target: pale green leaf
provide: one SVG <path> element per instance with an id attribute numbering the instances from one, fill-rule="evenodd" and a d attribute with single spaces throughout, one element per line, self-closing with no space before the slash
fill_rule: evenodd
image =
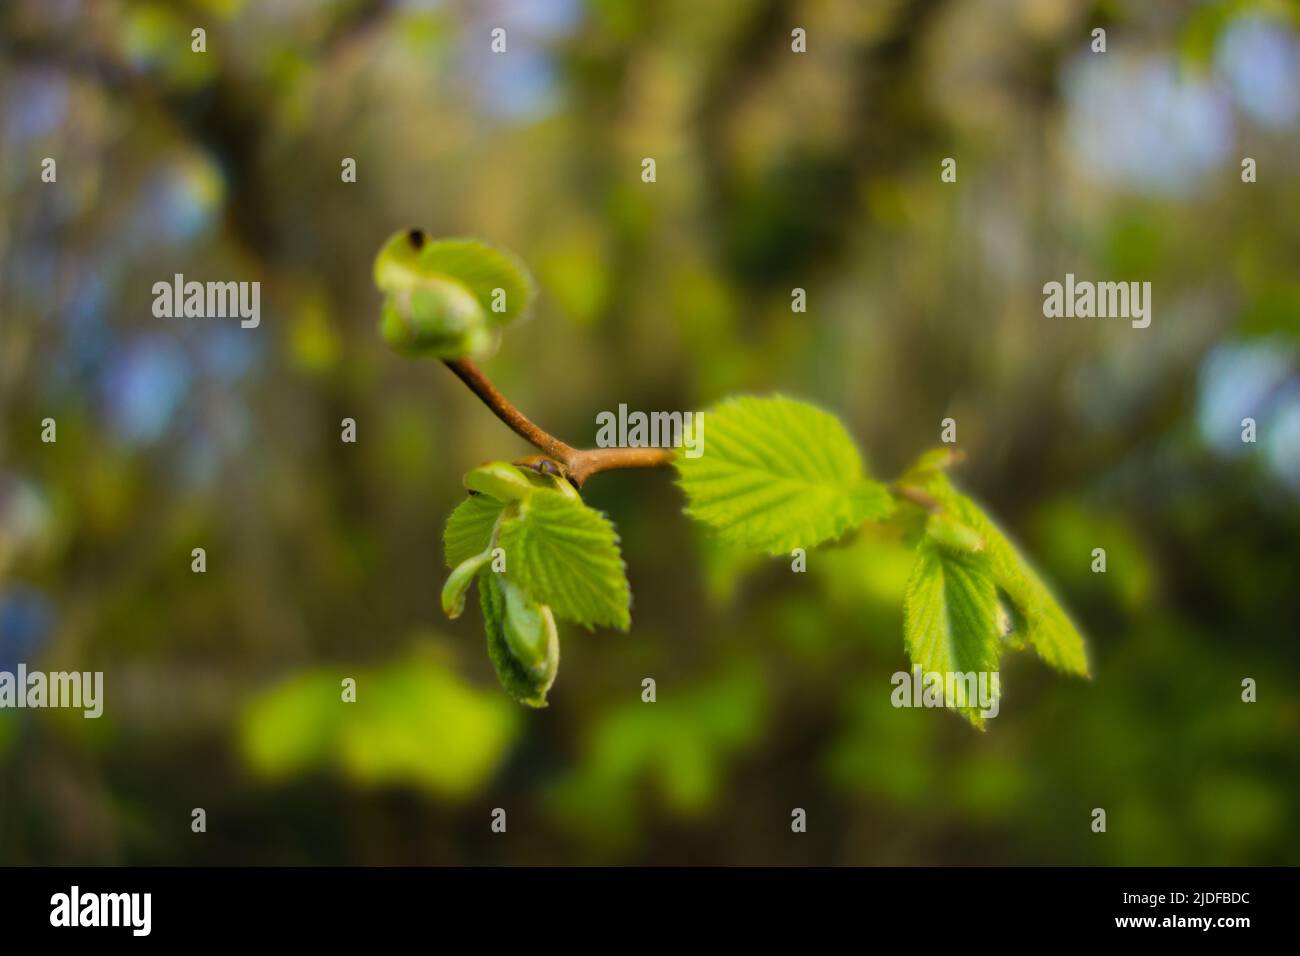
<path id="1" fill-rule="evenodd" d="M 998 599 L 988 558 L 982 554 L 954 552 L 927 540 L 922 541 L 904 597 L 904 634 L 909 657 L 924 675 L 939 674 L 946 683 L 950 675 L 983 674 L 992 693 L 998 695 L 996 676 L 999 657 Z M 984 724 L 979 700 L 956 699 L 956 709 L 979 728 Z M 954 681 L 954 689 L 964 689 L 962 682 Z"/>
<path id="2" fill-rule="evenodd" d="M 576 501 L 581 501 L 581 496 L 573 484 L 566 478 L 541 470 L 535 470 L 529 466 L 521 469 L 533 486 L 545 488 L 558 492 Z"/>
<path id="3" fill-rule="evenodd" d="M 485 356 L 494 350 L 499 336 L 484 314 L 480 305 L 466 288 L 449 280 L 429 278 L 410 288 L 398 289 L 388 294 L 382 307 L 380 330 L 385 341 L 400 353 L 410 356 L 430 356 L 445 359 L 457 359 L 468 355 Z"/>
<path id="4" fill-rule="evenodd" d="M 464 484 L 467 490 L 488 495 L 502 502 L 518 500 L 531 494 L 534 484 L 519 467 L 506 462 L 499 461 L 488 463 L 477 468 L 465 475 Z"/>
<path id="5" fill-rule="evenodd" d="M 535 294 L 535 283 L 526 267 L 513 255 L 481 241 L 472 239 L 445 239 L 426 242 L 418 256 L 418 267 L 426 275 L 444 276 L 460 283 L 470 290 L 491 320 L 500 325 L 510 322 L 529 311 Z"/>
<path id="6" fill-rule="evenodd" d="M 420 251 L 428 241 L 427 235 L 420 230 L 412 229 L 393 234 L 382 246 L 373 265 L 373 277 L 376 287 L 386 293 L 412 288 L 424 276 L 418 265 Z"/>
<path id="7" fill-rule="evenodd" d="M 379 290 L 389 293 L 415 288 L 425 280 L 434 279 L 453 282 L 469 292 L 489 319 L 498 324 L 508 323 L 526 312 L 531 305 L 535 294 L 535 283 L 525 266 L 511 254 L 479 240 L 463 238 L 433 240 L 420 230 L 406 230 L 392 235 L 380 250 L 373 267 L 374 280 Z"/>
<path id="8" fill-rule="evenodd" d="M 377 287 L 386 294 L 381 316 L 381 332 L 385 340 L 402 354 L 454 359 L 470 355 L 481 357 L 491 353 L 499 338 L 499 327 L 523 314 L 530 306 L 535 293 L 534 283 L 526 269 L 512 255 L 475 239 L 430 240 L 421 230 L 408 230 L 392 235 L 378 253 L 372 270 Z"/>
<path id="9" fill-rule="evenodd" d="M 936 473 L 945 471 L 962 460 L 964 454 L 948 445 L 944 445 L 931 449 L 919 456 L 899 481 L 903 483 L 908 483 L 910 479 L 921 478 Z"/>
<path id="10" fill-rule="evenodd" d="M 475 576 L 490 559 L 490 553 L 485 551 L 456 566 L 446 581 L 442 590 L 441 601 L 444 614 L 453 619 L 458 618 L 463 612 L 466 594 Z"/>
<path id="11" fill-rule="evenodd" d="M 1083 676 L 1090 676 L 1084 639 L 1075 625 L 1033 568 L 1004 534 L 970 498 L 958 495 L 955 500 L 955 508 L 963 520 L 978 531 L 984 540 L 995 581 L 1014 605 L 1012 617 L 1018 625 L 1023 622 L 1023 634 L 1012 634 L 1033 649 L 1041 659 L 1059 670 Z"/>
<path id="12" fill-rule="evenodd" d="M 558 491 L 539 487 L 525 500 L 518 503 L 518 515 L 503 522 L 497 543 L 505 549 L 508 574 L 536 602 L 550 606 L 556 616 L 587 626 L 611 626 L 625 631 L 630 623 L 630 593 L 615 528 L 603 514 Z"/>
<path id="13" fill-rule="evenodd" d="M 810 548 L 868 520 L 885 517 L 893 506 L 886 487 L 865 477 L 862 461 L 852 440 L 838 418 L 813 406 L 777 395 L 769 398 L 741 397 L 728 400 L 705 412 L 703 453 L 694 459 L 680 454 L 675 458 L 681 485 L 688 499 L 687 513 L 715 529 L 722 538 L 735 545 L 774 554 L 787 553 L 795 547 Z"/>
<path id="14" fill-rule="evenodd" d="M 507 646 L 517 662 L 535 679 L 549 676 L 553 680 L 558 661 L 558 633 L 551 609 L 532 600 L 523 589 L 514 585 L 505 574 L 496 574 L 505 600 L 505 610 L 503 632 Z"/>
<path id="15" fill-rule="evenodd" d="M 958 552 L 978 552 L 984 550 L 985 544 L 983 537 L 969 525 L 944 512 L 929 515 L 926 525 L 926 535 L 942 546 Z"/>
<path id="16" fill-rule="evenodd" d="M 1084 637 L 1032 566 L 1003 532 L 972 499 L 959 493 L 945 474 L 933 467 L 922 467 L 923 460 L 908 472 L 907 482 L 923 490 L 960 521 L 974 530 L 982 538 L 996 586 L 1003 592 L 1007 615 L 1012 628 L 1007 641 L 1014 646 L 1027 644 L 1045 662 L 1064 672 L 1090 676 Z"/>
<path id="17" fill-rule="evenodd" d="M 447 567 L 454 568 L 487 549 L 490 543 L 494 527 L 504 507 L 503 503 L 487 495 L 480 494 L 468 497 L 457 506 L 447 520 L 443 537 Z"/>
<path id="18" fill-rule="evenodd" d="M 512 650 L 506 630 L 509 610 L 506 595 L 507 583 L 503 575 L 484 568 L 479 574 L 477 582 L 487 641 L 488 654 L 502 686 L 513 699 L 528 706 L 539 708 L 546 706 L 546 695 L 555 678 L 558 668 L 558 641 L 552 624 L 548 649 L 551 654 L 550 666 L 539 671 L 520 661 Z"/>

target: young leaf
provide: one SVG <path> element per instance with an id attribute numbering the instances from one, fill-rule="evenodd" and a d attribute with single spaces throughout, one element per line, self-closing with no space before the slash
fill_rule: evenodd
<path id="1" fill-rule="evenodd" d="M 974 501 L 958 492 L 946 475 L 934 469 L 928 470 L 915 466 L 909 471 L 907 480 L 930 494 L 945 510 L 980 536 L 1012 628 L 1007 641 L 1013 646 L 1030 645 L 1041 659 L 1059 670 L 1082 676 L 1090 676 L 1084 638 L 1033 568 L 1009 539 Z"/>
<path id="2" fill-rule="evenodd" d="M 532 601 L 522 589 L 516 586 L 503 574 L 498 574 L 505 605 L 503 632 L 507 645 L 516 661 L 535 679 L 553 673 L 558 661 L 558 635 L 551 608 Z"/>
<path id="3" fill-rule="evenodd" d="M 581 501 L 581 496 L 572 483 L 565 477 L 542 470 L 535 469 L 521 463 L 521 470 L 533 486 L 545 488 L 556 491 L 575 501 Z"/>
<path id="4" fill-rule="evenodd" d="M 518 500 L 531 494 L 534 485 L 521 469 L 511 464 L 504 462 L 490 462 L 466 474 L 464 484 L 468 490 L 488 495 L 502 502 Z"/>
<path id="5" fill-rule="evenodd" d="M 862 522 L 888 515 L 893 502 L 885 486 L 865 478 L 862 461 L 847 431 L 835 416 L 808 404 L 777 396 L 768 398 L 744 397 L 727 400 L 705 413 L 708 428 L 703 453 L 694 459 L 679 454 L 675 459 L 680 484 L 688 498 L 688 514 L 716 529 L 728 543 L 780 555 L 795 547 L 807 548 L 838 536 Z"/>
<path id="6" fill-rule="evenodd" d="M 488 549 L 496 523 L 504 508 L 504 503 L 487 495 L 481 494 L 468 497 L 457 506 L 447 520 L 443 537 L 446 563 L 448 567 L 454 568 Z"/>
<path id="7" fill-rule="evenodd" d="M 611 626 L 625 631 L 630 623 L 630 593 L 614 527 L 603 514 L 558 491 L 538 487 L 527 500 L 520 502 L 518 515 L 503 522 L 497 543 L 505 549 L 508 570 L 514 583 L 522 587 L 533 600 L 551 607 L 556 616 L 587 626 Z"/>
<path id="8" fill-rule="evenodd" d="M 549 642 L 547 664 L 539 671 L 520 662 L 510 647 L 505 630 L 508 611 L 505 590 L 506 583 L 504 575 L 485 569 L 479 572 L 478 587 L 485 626 L 488 654 L 503 688 L 516 700 L 529 706 L 540 708 L 546 706 L 546 694 L 553 683 L 558 669 L 558 639 Z"/>
<path id="9" fill-rule="evenodd" d="M 960 554 L 944 548 L 927 539 L 920 544 L 915 565 L 904 595 L 904 622 L 905 642 L 911 659 L 925 674 L 936 673 L 943 676 L 973 673 L 989 675 L 990 686 L 996 696 L 997 688 L 991 675 L 997 673 L 999 654 L 998 600 L 988 557 L 975 553 Z M 983 727 L 979 701 L 958 701 L 956 709 L 977 727 Z"/>
<path id="10" fill-rule="evenodd" d="M 481 241 L 470 239 L 446 239 L 426 242 L 418 256 L 418 268 L 425 275 L 445 276 L 467 287 L 493 322 L 500 324 L 508 323 L 528 312 L 535 295 L 535 283 L 526 267 L 511 254 Z"/>
<path id="11" fill-rule="evenodd" d="M 918 457 L 899 480 L 900 484 L 918 483 L 923 484 L 930 478 L 934 476 L 942 477 L 942 473 L 959 462 L 964 458 L 964 454 L 948 445 L 943 445 L 929 450 Z"/>
<path id="12" fill-rule="evenodd" d="M 458 618 L 463 611 L 466 593 L 474 577 L 491 558 L 490 551 L 485 551 L 458 564 L 445 582 L 441 597 L 442 608 L 447 617 L 453 619 Z"/>
<path id="13" fill-rule="evenodd" d="M 382 246 L 373 265 L 373 277 L 376 287 L 381 291 L 388 293 L 413 287 L 424 276 L 418 264 L 420 250 L 428 243 L 428 237 L 420 230 L 413 229 L 394 233 Z"/>
<path id="14" fill-rule="evenodd" d="M 981 535 L 968 525 L 945 513 L 936 513 L 929 516 L 926 525 L 926 535 L 942 546 L 958 552 L 978 552 L 984 549 L 985 543 Z"/>
<path id="15" fill-rule="evenodd" d="M 434 279 L 453 282 L 469 292 L 489 319 L 498 324 L 508 323 L 526 312 L 535 296 L 535 284 L 528 270 L 513 255 L 479 240 L 463 239 L 430 240 L 422 230 L 404 230 L 391 236 L 381 248 L 373 267 L 375 285 L 385 294 L 413 288 L 425 280 Z"/>
<path id="16" fill-rule="evenodd" d="M 411 356 L 431 356 L 447 359 L 486 355 L 495 348 L 497 337 L 477 301 L 466 288 L 454 282 L 435 278 L 428 278 L 409 288 L 401 288 L 389 293 L 382 307 L 380 330 L 385 341 L 400 353 Z"/>
<path id="17" fill-rule="evenodd" d="M 381 334 L 394 348 L 406 355 L 429 355 L 445 359 L 486 355 L 495 348 L 499 335 L 497 329 L 527 311 L 535 294 L 535 284 L 525 268 L 511 255 L 479 241 L 466 239 L 431 240 L 420 230 L 407 230 L 392 235 L 377 255 L 373 270 L 376 286 L 386 294 L 381 320 Z"/>
<path id="18" fill-rule="evenodd" d="M 997 585 L 1013 603 L 1012 621 L 1023 622 L 1024 633 L 1020 637 L 1047 663 L 1059 670 L 1082 676 L 1090 676 L 1084 640 L 1077 628 L 1032 567 L 1003 533 L 970 498 L 958 494 L 953 501 L 958 515 L 984 538 L 992 572 Z"/>

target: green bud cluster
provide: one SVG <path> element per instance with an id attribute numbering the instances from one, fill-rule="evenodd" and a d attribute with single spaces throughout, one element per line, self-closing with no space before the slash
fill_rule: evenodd
<path id="1" fill-rule="evenodd" d="M 488 654 L 502 685 L 515 700 L 533 707 L 546 707 L 546 695 L 555 679 L 559 662 L 559 639 L 552 609 L 532 599 L 524 589 L 511 581 L 507 571 L 492 568 L 499 535 L 509 523 L 520 520 L 520 510 L 535 487 L 568 488 L 576 497 L 576 491 L 562 479 L 502 462 L 491 462 L 467 474 L 463 483 L 469 492 L 490 497 L 504 505 L 486 550 L 461 562 L 451 572 L 442 591 L 442 607 L 448 617 L 457 618 L 463 611 L 470 582 L 477 581 L 487 635 Z"/>
<path id="2" fill-rule="evenodd" d="M 376 259 L 373 272 L 376 285 L 385 296 L 381 311 L 380 332 L 385 341 L 405 356 L 426 356 L 450 360 L 470 357 L 482 358 L 496 349 L 502 326 L 526 312 L 534 295 L 534 283 L 526 269 L 509 254 L 477 240 L 461 239 L 430 240 L 421 230 L 407 230 L 394 234 L 382 247 Z"/>

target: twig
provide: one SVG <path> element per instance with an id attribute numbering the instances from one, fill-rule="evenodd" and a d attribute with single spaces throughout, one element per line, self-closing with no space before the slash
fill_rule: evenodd
<path id="1" fill-rule="evenodd" d="M 614 469 L 658 467 L 670 464 L 675 454 L 669 449 L 641 447 L 623 448 L 576 449 L 547 432 L 528 418 L 505 397 L 474 363 L 468 359 L 444 360 L 447 366 L 502 422 L 560 466 L 565 477 L 578 488 L 593 474 Z"/>

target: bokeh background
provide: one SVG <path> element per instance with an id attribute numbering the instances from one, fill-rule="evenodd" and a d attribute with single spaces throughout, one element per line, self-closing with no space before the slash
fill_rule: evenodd
<path id="1" fill-rule="evenodd" d="M 0 666 L 105 671 L 106 711 L 98 722 L 65 711 L 0 712 L 0 863 L 1300 864 L 1300 201 L 1300 24 L 1294 4 L 1035 0 L 554 0 L 405 2 L 9 0 L 0 6 Z M 401 359 L 379 341 L 371 260 L 391 231 L 410 226 L 489 239 L 516 251 L 535 269 L 542 297 L 484 368 L 523 409 L 570 442 L 591 444 L 601 409 L 698 409 L 729 393 L 784 391 L 841 414 L 879 476 L 896 476 L 952 416 L 968 459 L 958 477 L 1026 546 L 1088 635 L 1095 679 L 1069 680 L 1024 654 L 1004 658 L 1002 712 L 984 735 L 947 712 L 892 709 L 890 675 L 906 668 L 899 608 L 908 555 L 872 539 L 811 553 L 808 574 L 723 553 L 690 524 L 667 472 L 601 474 L 585 493 L 619 525 L 636 602 L 630 634 L 562 629 L 563 662 L 547 711 L 517 708 L 495 684 L 475 606 L 456 623 L 441 619 L 442 525 L 473 465 L 528 450 L 438 364 Z M 173 275 L 262 282 L 262 324 L 153 318 L 151 285 Z M 1044 319 L 1041 286 L 1065 275 L 1153 283 L 1154 322 Z M 488 52 L 494 26 L 507 28 L 508 54 Z M 339 703 L 344 676 L 359 680 L 359 702 Z M 488 830 L 493 807 L 508 809 L 508 834 Z M 1108 573 L 1091 574 L 1091 548 L 1107 548 Z M 791 288 L 807 289 L 808 313 L 790 313 Z M 790 833 L 791 808 L 807 809 L 808 833 Z M 807 30 L 808 54 L 790 53 L 792 28 Z M 1258 443 L 1240 442 L 1244 416 L 1258 419 Z M 1108 833 L 1090 831 L 1092 807 L 1108 810 Z M 339 442 L 343 417 L 357 420 L 357 444 Z M 39 182 L 45 156 L 57 158 L 57 184 Z M 1095 26 L 1108 30 L 1106 54 L 1088 51 Z M 939 182 L 946 156 L 958 159 L 958 183 Z M 1258 161 L 1258 183 L 1241 183 L 1243 156 Z M 42 418 L 57 419 L 57 444 L 40 442 Z M 1242 678 L 1258 681 L 1258 703 L 1240 702 Z M 203 546 L 209 570 L 191 574 L 190 549 Z M 193 27 L 207 29 L 207 53 L 190 53 Z M 191 833 L 193 807 L 207 810 L 208 833 Z M 640 702 L 645 676 L 657 679 L 658 703 Z M 358 183 L 340 182 L 343 158 L 356 159 Z M 640 182 L 645 156 L 657 159 L 658 182 Z"/>

